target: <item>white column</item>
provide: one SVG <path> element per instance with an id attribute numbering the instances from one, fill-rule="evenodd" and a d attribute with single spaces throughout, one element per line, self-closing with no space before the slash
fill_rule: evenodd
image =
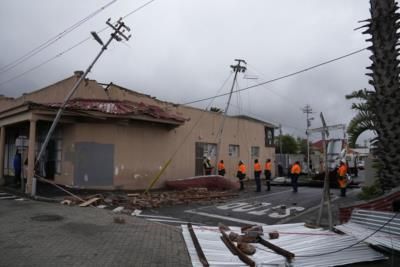
<path id="1" fill-rule="evenodd" d="M 5 126 L 1 127 L 0 128 L 0 185 L 3 185 L 5 181 L 4 178 L 4 163 L 5 145 Z"/>
<path id="2" fill-rule="evenodd" d="M 34 173 L 35 157 L 35 153 L 36 133 L 36 120 L 32 119 L 30 121 L 29 135 L 28 150 L 28 161 L 27 178 L 26 193 L 29 194 L 35 193 L 32 190 L 32 185 Z"/>

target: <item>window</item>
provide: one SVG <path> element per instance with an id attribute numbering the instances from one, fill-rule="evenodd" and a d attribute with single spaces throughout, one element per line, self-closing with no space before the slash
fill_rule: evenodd
<path id="1" fill-rule="evenodd" d="M 274 146 L 274 129 L 266 126 L 265 129 L 265 145 L 266 147 L 270 147 Z"/>
<path id="2" fill-rule="evenodd" d="M 258 158 L 260 153 L 258 152 L 260 152 L 260 148 L 257 146 L 252 146 L 251 149 L 251 157 L 254 158 Z"/>
<path id="3" fill-rule="evenodd" d="M 234 145 L 230 144 L 229 147 L 229 156 L 234 157 L 239 157 L 240 155 L 240 150 L 239 145 Z"/>

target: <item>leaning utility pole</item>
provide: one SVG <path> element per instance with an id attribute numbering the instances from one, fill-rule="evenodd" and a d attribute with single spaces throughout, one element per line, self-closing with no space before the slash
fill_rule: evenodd
<path id="1" fill-rule="evenodd" d="M 226 118 L 230 104 L 231 99 L 234 87 L 237 80 L 237 75 L 239 72 L 243 72 L 243 74 L 246 70 L 246 66 L 241 66 L 241 63 L 246 64 L 247 64 L 245 60 L 239 59 L 235 59 L 236 62 L 237 60 L 237 65 L 232 65 L 230 66 L 233 70 L 235 74 L 233 80 L 227 104 L 223 114 L 223 118 L 219 129 L 217 133 L 218 141 L 217 145 L 216 162 L 215 166 L 217 166 L 217 165 L 219 161 L 220 151 L 222 140 L 222 135 Z"/>
<path id="2" fill-rule="evenodd" d="M 309 135 L 308 131 L 310 126 L 311 126 L 311 120 L 315 119 L 309 115 L 313 113 L 311 106 L 308 104 L 301 110 L 306 114 L 307 126 L 306 130 L 307 140 L 307 173 L 309 177 L 310 175 L 310 154 L 309 139 Z"/>
<path id="3" fill-rule="evenodd" d="M 106 20 L 106 24 L 114 30 L 107 42 L 104 44 L 96 32 L 91 32 L 94 38 L 102 47 L 100 51 L 93 61 L 73 86 L 68 94 L 65 98 L 57 113 L 55 118 L 47 134 L 39 152 L 36 160 L 34 166 L 37 166 L 45 150 L 56 127 L 67 104 L 71 97 L 73 96 L 80 84 L 91 70 L 94 65 L 112 41 L 112 40 L 121 41 L 124 39 L 127 41 L 130 39 L 131 35 L 128 36 L 124 35 L 125 31 L 129 32 L 130 28 L 122 21 L 121 17 L 115 24 L 111 24 L 111 19 Z M 37 183 L 34 170 L 34 173 L 33 177 L 29 177 L 32 179 L 31 193 L 32 197 L 36 195 L 36 185 Z"/>
<path id="4" fill-rule="evenodd" d="M 330 185 L 329 170 L 328 161 L 327 144 L 327 140 L 326 140 L 329 136 L 329 130 L 345 129 L 345 125 L 341 124 L 329 126 L 327 126 L 322 112 L 321 111 L 320 116 L 323 126 L 322 128 L 310 129 L 306 132 L 310 133 L 318 132 L 322 134 L 323 147 L 325 176 L 324 177 L 324 183 L 323 194 L 321 200 L 319 212 L 317 220 L 317 225 L 320 225 L 323 211 L 323 207 L 325 203 L 327 203 L 329 228 L 331 231 L 333 228 L 333 224 L 332 213 L 330 193 Z"/>

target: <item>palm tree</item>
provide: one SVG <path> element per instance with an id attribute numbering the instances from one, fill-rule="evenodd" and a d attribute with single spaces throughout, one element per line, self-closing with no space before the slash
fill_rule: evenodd
<path id="1" fill-rule="evenodd" d="M 388 189 L 400 185 L 400 114 L 399 110 L 400 102 L 400 87 L 399 76 L 400 72 L 397 47 L 399 34 L 398 32 L 400 23 L 398 22 L 400 15 L 396 12 L 398 8 L 394 0 L 370 0 L 371 10 L 370 8 L 371 19 L 366 20 L 367 24 L 362 27 L 368 28 L 363 33 L 371 36 L 371 38 L 366 40 L 373 43 L 368 49 L 373 52 L 371 58 L 372 64 L 368 69 L 373 72 L 365 74 L 370 77 L 369 83 L 373 86 L 374 92 L 366 94 L 366 101 L 356 107 L 362 112 L 370 112 L 360 115 L 360 120 L 367 118 L 372 115 L 371 120 L 372 124 L 364 126 L 372 126 L 377 133 L 375 155 L 379 166 L 378 173 L 383 189 Z M 360 129 L 364 128 L 361 124 Z"/>
<path id="2" fill-rule="evenodd" d="M 376 135 L 375 122 L 374 124 L 375 117 L 371 110 L 368 100 L 375 95 L 373 91 L 367 91 L 365 88 L 364 90 L 354 91 L 349 95 L 346 95 L 346 99 L 357 99 L 361 102 L 352 104 L 352 109 L 358 112 L 355 117 L 351 120 L 347 129 L 347 132 L 349 136 L 349 145 L 354 148 L 357 140 L 360 135 L 366 131 L 373 131 Z"/>

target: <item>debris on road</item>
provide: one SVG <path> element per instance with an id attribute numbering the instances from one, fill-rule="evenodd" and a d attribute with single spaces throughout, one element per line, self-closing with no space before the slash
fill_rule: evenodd
<path id="1" fill-rule="evenodd" d="M 125 224 L 125 219 L 121 217 L 114 217 L 114 223 L 121 224 Z"/>
<path id="2" fill-rule="evenodd" d="M 192 188 L 182 191 L 165 191 L 146 193 L 132 193 L 124 194 L 110 193 L 98 194 L 86 197 L 80 196 L 83 202 L 80 202 L 77 198 L 66 196 L 61 203 L 68 205 L 78 205 L 81 207 L 95 205 L 100 208 L 105 208 L 105 206 L 116 207 L 122 207 L 125 209 L 133 211 L 154 208 L 158 208 L 162 206 L 169 206 L 193 203 L 193 202 L 205 204 L 209 204 L 210 202 L 217 203 L 221 203 L 233 197 L 238 196 L 238 192 L 226 191 L 211 191 L 206 188 Z"/>
<path id="3" fill-rule="evenodd" d="M 123 211 L 124 209 L 124 207 L 120 206 L 112 210 L 114 213 L 119 213 Z"/>
<path id="4" fill-rule="evenodd" d="M 83 203 L 82 203 L 78 206 L 82 207 L 86 207 L 90 205 L 94 204 L 101 199 L 99 197 L 95 197 L 93 198 L 92 198 L 88 200 Z"/>

